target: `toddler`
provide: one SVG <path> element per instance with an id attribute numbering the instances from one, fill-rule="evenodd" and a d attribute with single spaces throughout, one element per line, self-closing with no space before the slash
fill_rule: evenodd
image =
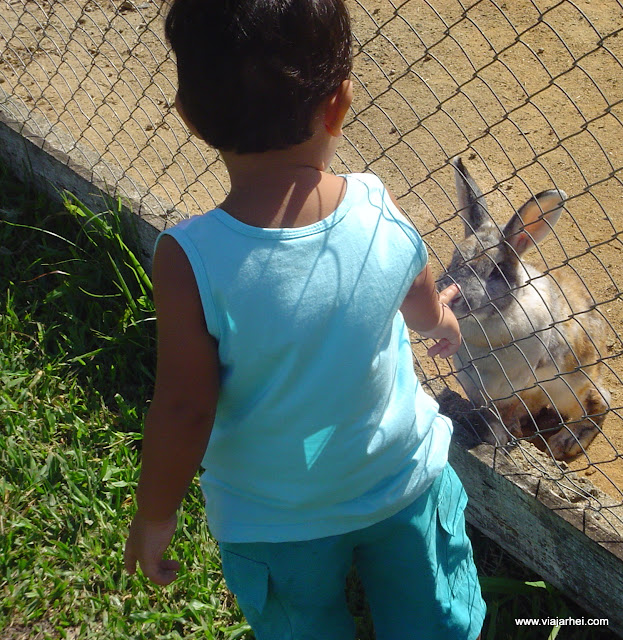
<path id="1" fill-rule="evenodd" d="M 176 528 L 176 512 L 199 465 L 209 527 L 220 548 L 224 577 L 259 640 L 353 640 L 356 631 L 345 598 L 345 579 L 354 561 L 368 598 L 378 640 L 476 640 L 485 611 L 464 522 L 465 492 L 447 460 L 452 425 L 415 377 L 407 327 L 435 341 L 428 355 L 448 357 L 458 349 L 461 337 L 456 318 L 445 303 L 460 293 L 454 285 L 438 295 L 422 240 L 380 180 L 372 174 L 335 175 L 328 172 L 352 98 L 350 24 L 344 0 L 172 0 L 166 19 L 166 35 L 176 55 L 179 87 L 175 105 L 191 132 L 221 152 L 232 186 L 224 202 L 211 212 L 185 220 L 159 235 L 154 258 L 153 277 L 158 333 L 156 391 L 146 419 L 137 509 L 126 546 L 125 567 L 132 574 L 138 562 L 149 579 L 164 586 L 174 580 L 180 565 L 163 557 Z"/>

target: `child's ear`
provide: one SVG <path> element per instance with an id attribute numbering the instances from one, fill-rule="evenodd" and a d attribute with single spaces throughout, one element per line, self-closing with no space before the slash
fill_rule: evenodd
<path id="1" fill-rule="evenodd" d="M 174 105 L 180 117 L 192 135 L 201 138 L 198 132 L 194 126 L 187 117 L 184 109 L 178 92 L 176 95 Z"/>
<path id="2" fill-rule="evenodd" d="M 353 88 L 352 81 L 349 79 L 343 81 L 338 88 L 328 99 L 325 104 L 324 121 L 325 128 L 329 134 L 335 137 L 341 136 L 342 132 L 342 126 L 347 113 L 351 105 L 353 97 Z"/>

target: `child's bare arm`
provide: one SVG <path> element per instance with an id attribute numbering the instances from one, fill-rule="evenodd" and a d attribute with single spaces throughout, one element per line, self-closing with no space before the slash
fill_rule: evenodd
<path id="1" fill-rule="evenodd" d="M 459 293 L 458 286 L 452 285 L 441 292 L 437 292 L 431 270 L 428 263 L 423 270 L 415 279 L 401 306 L 401 311 L 408 327 L 424 337 L 432 338 L 438 341 L 428 351 L 428 355 L 432 357 L 437 355 L 446 358 L 457 352 L 461 342 L 461 334 L 457 320 L 447 303 Z"/>
<path id="2" fill-rule="evenodd" d="M 458 323 L 452 311 L 447 305 L 460 291 L 458 285 L 452 285 L 438 293 L 429 265 L 427 264 L 423 270 L 415 279 L 401 306 L 401 311 L 408 327 L 426 338 L 432 338 L 437 341 L 427 352 L 430 357 L 438 356 L 447 358 L 456 353 L 461 343 L 461 334 Z M 389 196 L 396 207 L 400 210 L 400 206 L 394 195 L 388 190 Z"/>
<path id="3" fill-rule="evenodd" d="M 131 527 L 125 554 L 126 568 L 133 574 L 138 560 L 144 573 L 157 584 L 167 584 L 175 578 L 178 564 L 162 558 L 175 530 L 176 513 L 203 457 L 211 432 L 219 390 L 219 374 L 217 345 L 206 329 L 200 298 L 190 264 L 181 248 L 171 237 L 165 235 L 160 242 L 154 258 L 153 275 L 158 334 L 158 359 L 154 397 L 145 422 L 141 473 L 137 491 L 138 510 Z"/>

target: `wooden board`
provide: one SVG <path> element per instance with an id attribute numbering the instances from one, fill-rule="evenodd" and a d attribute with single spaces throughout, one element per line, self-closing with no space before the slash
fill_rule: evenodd
<path id="1" fill-rule="evenodd" d="M 543 479 L 528 475 L 518 477 L 516 467 L 491 445 L 478 445 L 469 450 L 461 440 L 460 434 L 456 434 L 450 453 L 450 460 L 465 486 L 469 499 L 466 515 L 468 521 L 525 565 L 533 570 L 576 602 L 595 618 L 608 618 L 610 630 L 623 637 L 623 541 L 619 536 L 600 524 L 599 519 L 589 518 L 582 508 L 571 504 L 552 490 Z"/>

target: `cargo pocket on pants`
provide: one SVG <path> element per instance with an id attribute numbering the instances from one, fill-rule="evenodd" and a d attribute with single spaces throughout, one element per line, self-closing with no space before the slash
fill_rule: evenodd
<path id="1" fill-rule="evenodd" d="M 468 571 L 472 558 L 471 544 L 465 530 L 465 519 L 464 514 L 467 503 L 467 495 L 458 477 L 449 465 L 444 472 L 445 477 L 440 491 L 437 510 L 439 526 L 437 545 L 437 555 L 441 571 L 444 575 L 449 591 L 449 596 L 453 597 Z"/>
<path id="2" fill-rule="evenodd" d="M 266 603 L 268 591 L 269 568 L 266 564 L 226 551 L 222 551 L 222 561 L 223 573 L 229 590 L 237 596 L 240 605 L 243 609 L 243 603 L 249 605 L 261 613 Z"/>
<path id="3" fill-rule="evenodd" d="M 236 596 L 239 606 L 253 630 L 257 640 L 290 640 L 292 636 L 290 623 L 284 609 L 279 601 L 270 595 L 270 570 L 267 564 L 221 549 L 222 567 L 226 583 L 230 591 Z"/>

